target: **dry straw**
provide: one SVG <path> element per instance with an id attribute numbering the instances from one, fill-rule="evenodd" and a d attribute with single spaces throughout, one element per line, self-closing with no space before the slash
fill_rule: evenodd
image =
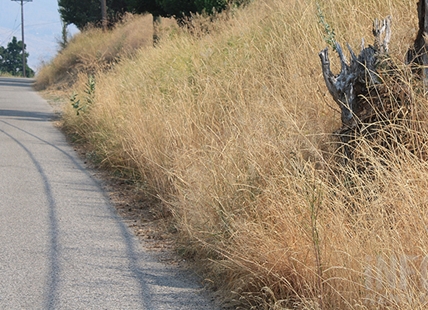
<path id="1" fill-rule="evenodd" d="M 94 104 L 80 116 L 69 106 L 64 121 L 65 129 L 86 139 L 105 165 L 130 169 L 144 181 L 146 193 L 156 197 L 169 208 L 181 237 L 182 247 L 197 258 L 205 268 L 205 278 L 220 289 L 225 299 L 245 308 L 266 309 L 425 309 L 427 300 L 428 240 L 427 228 L 428 212 L 427 164 L 425 160 L 427 102 L 418 89 L 418 82 L 407 79 L 413 93 L 411 126 L 386 128 L 383 136 L 405 135 L 406 143 L 397 141 L 392 148 L 379 149 L 384 143 L 381 133 L 377 142 L 362 138 L 356 142 L 356 153 L 367 169 L 362 171 L 350 165 L 343 166 L 337 158 L 337 142 L 331 133 L 340 126 L 340 116 L 324 85 L 317 53 L 325 47 L 323 27 L 318 23 L 316 1 L 267 1 L 255 1 L 245 9 L 231 12 L 207 32 L 206 28 L 198 35 L 176 29 L 165 34 L 158 47 L 141 49 L 131 57 L 125 57 L 109 72 L 94 70 L 96 85 Z M 399 64 L 416 31 L 416 3 L 412 0 L 382 1 L 340 0 L 319 0 L 326 21 L 335 29 L 337 41 L 359 47 L 361 37 L 370 38 L 373 19 L 391 15 L 393 19 L 393 37 L 391 43 L 391 55 Z M 73 88 L 82 95 L 87 79 L 84 74 Z M 84 33 L 75 40 L 85 44 Z"/>

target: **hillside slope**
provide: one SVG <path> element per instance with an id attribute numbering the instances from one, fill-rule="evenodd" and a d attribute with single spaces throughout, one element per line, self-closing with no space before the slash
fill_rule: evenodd
<path id="1" fill-rule="evenodd" d="M 161 212 L 172 218 L 180 243 L 177 247 L 201 263 L 208 281 L 220 290 L 226 300 L 233 301 L 245 308 L 270 309 L 298 308 L 303 309 L 424 309 L 426 302 L 426 269 L 428 204 L 427 164 L 423 158 L 405 150 L 389 153 L 387 161 L 379 159 L 378 146 L 360 142 L 360 150 L 371 169 L 365 172 L 356 171 L 337 160 L 337 142 L 332 134 L 340 125 L 340 115 L 324 84 L 318 54 L 325 46 L 326 27 L 320 21 L 320 13 L 335 32 L 336 38 L 342 45 L 348 41 L 357 51 L 363 37 L 370 43 L 372 20 L 391 15 L 393 23 L 391 56 L 403 70 L 402 59 L 417 31 L 416 0 L 402 0 L 381 2 L 354 0 L 326 0 L 314 1 L 266 1 L 253 1 L 247 8 L 221 16 L 212 24 L 201 18 L 191 32 L 172 27 L 164 32 L 159 46 L 139 48 L 106 66 L 102 64 L 76 73 L 77 81 L 64 91 L 69 96 L 74 93 L 73 101 L 65 106 L 63 123 L 65 130 L 88 145 L 98 162 L 131 177 L 139 191 L 158 200 Z M 409 140 L 424 149 L 426 132 L 426 101 L 418 89 L 417 81 L 409 80 L 409 86 L 414 87 L 414 125 L 408 132 Z M 38 77 L 39 82 L 54 88 L 57 74 L 47 73 L 65 53 L 77 58 L 93 43 L 93 31 L 76 38 Z M 99 42 L 112 41 L 112 33 L 96 33 Z M 340 64 L 331 56 L 337 71 Z"/>

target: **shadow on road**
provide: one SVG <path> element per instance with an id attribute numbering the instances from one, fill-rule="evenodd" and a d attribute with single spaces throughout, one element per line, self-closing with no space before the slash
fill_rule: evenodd
<path id="1" fill-rule="evenodd" d="M 45 309 L 54 309 L 58 299 L 58 288 L 60 280 L 60 276 L 61 268 L 59 260 L 61 253 L 58 238 L 61 232 L 60 231 L 57 216 L 57 208 L 54 195 L 53 195 L 49 179 L 40 163 L 37 159 L 27 147 L 10 134 L 5 131 L 0 129 L 1 133 L 7 136 L 20 146 L 28 155 L 39 173 L 43 181 L 45 194 L 49 205 L 49 222 L 50 238 L 49 269 L 47 283 L 47 296 L 45 302 Z M 130 234 L 125 224 L 119 220 L 118 216 L 111 209 L 111 216 L 113 216 L 120 231 L 126 247 L 126 253 L 128 261 L 128 267 L 132 273 L 134 278 L 139 284 L 141 303 L 144 309 L 153 309 L 150 288 L 146 280 L 148 273 L 142 270 L 138 263 L 139 259 L 139 253 L 136 247 L 135 241 Z M 64 154 L 73 162 L 76 167 L 94 181 L 100 187 L 97 181 L 94 180 L 86 169 L 72 156 L 57 146 L 31 133 L 5 121 L 0 120 L 0 122 L 20 131 L 38 140 Z M 106 202 L 108 199 L 105 193 Z"/>
<path id="2" fill-rule="evenodd" d="M 0 76 L 0 86 L 13 87 L 32 87 L 35 81 L 34 79 L 18 78 L 1 78 Z"/>
<path id="3" fill-rule="evenodd" d="M 52 113 L 37 112 L 33 112 L 18 110 L 8 110 L 0 109 L 0 116 L 4 116 L 14 118 L 21 120 L 38 121 L 50 121 L 55 119 L 56 115 Z"/>
<path id="4" fill-rule="evenodd" d="M 56 212 L 56 205 L 49 180 L 41 165 L 29 149 L 23 144 L 11 135 L 8 133 L 0 129 L 0 132 L 7 136 L 22 148 L 30 158 L 42 179 L 45 191 L 45 195 L 49 205 L 49 221 L 50 225 L 49 230 L 50 241 L 49 242 L 50 246 L 49 261 L 49 271 L 48 273 L 49 277 L 47 287 L 48 287 L 47 300 L 45 305 L 45 309 L 51 309 L 52 306 L 56 298 L 56 292 L 59 280 L 60 266 L 58 256 L 58 222 Z M 0 121 L 10 126 L 15 127 L 3 121 Z"/>

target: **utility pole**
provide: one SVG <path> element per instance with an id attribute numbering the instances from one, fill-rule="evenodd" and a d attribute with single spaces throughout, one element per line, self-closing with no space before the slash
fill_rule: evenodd
<path id="1" fill-rule="evenodd" d="M 107 28 L 107 11 L 106 0 L 101 0 L 101 5 L 102 21 L 102 25 L 104 32 Z"/>
<path id="2" fill-rule="evenodd" d="M 21 4 L 21 22 L 22 46 L 22 57 L 23 73 L 23 77 L 26 77 L 26 61 L 25 52 L 24 33 L 24 9 L 23 11 L 24 2 L 32 2 L 32 0 L 13 0 L 11 1 L 20 2 Z"/>

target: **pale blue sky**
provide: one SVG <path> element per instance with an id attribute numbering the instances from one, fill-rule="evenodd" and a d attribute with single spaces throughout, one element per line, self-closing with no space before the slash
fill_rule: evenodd
<path id="1" fill-rule="evenodd" d="M 60 17 L 58 10 L 57 0 L 34 0 L 31 2 L 24 2 L 24 24 L 25 28 L 24 37 L 27 49 L 30 54 L 28 61 L 29 66 L 36 71 L 40 67 L 41 63 L 51 60 L 58 51 L 58 45 L 57 41 L 61 36 L 61 26 Z M 13 36 L 16 36 L 18 40 L 21 40 L 21 8 L 20 1 L 16 2 L 9 0 L 0 0 L 0 45 L 6 47 L 8 42 L 10 42 Z M 72 33 L 76 33 L 77 29 L 71 25 L 68 30 Z"/>

